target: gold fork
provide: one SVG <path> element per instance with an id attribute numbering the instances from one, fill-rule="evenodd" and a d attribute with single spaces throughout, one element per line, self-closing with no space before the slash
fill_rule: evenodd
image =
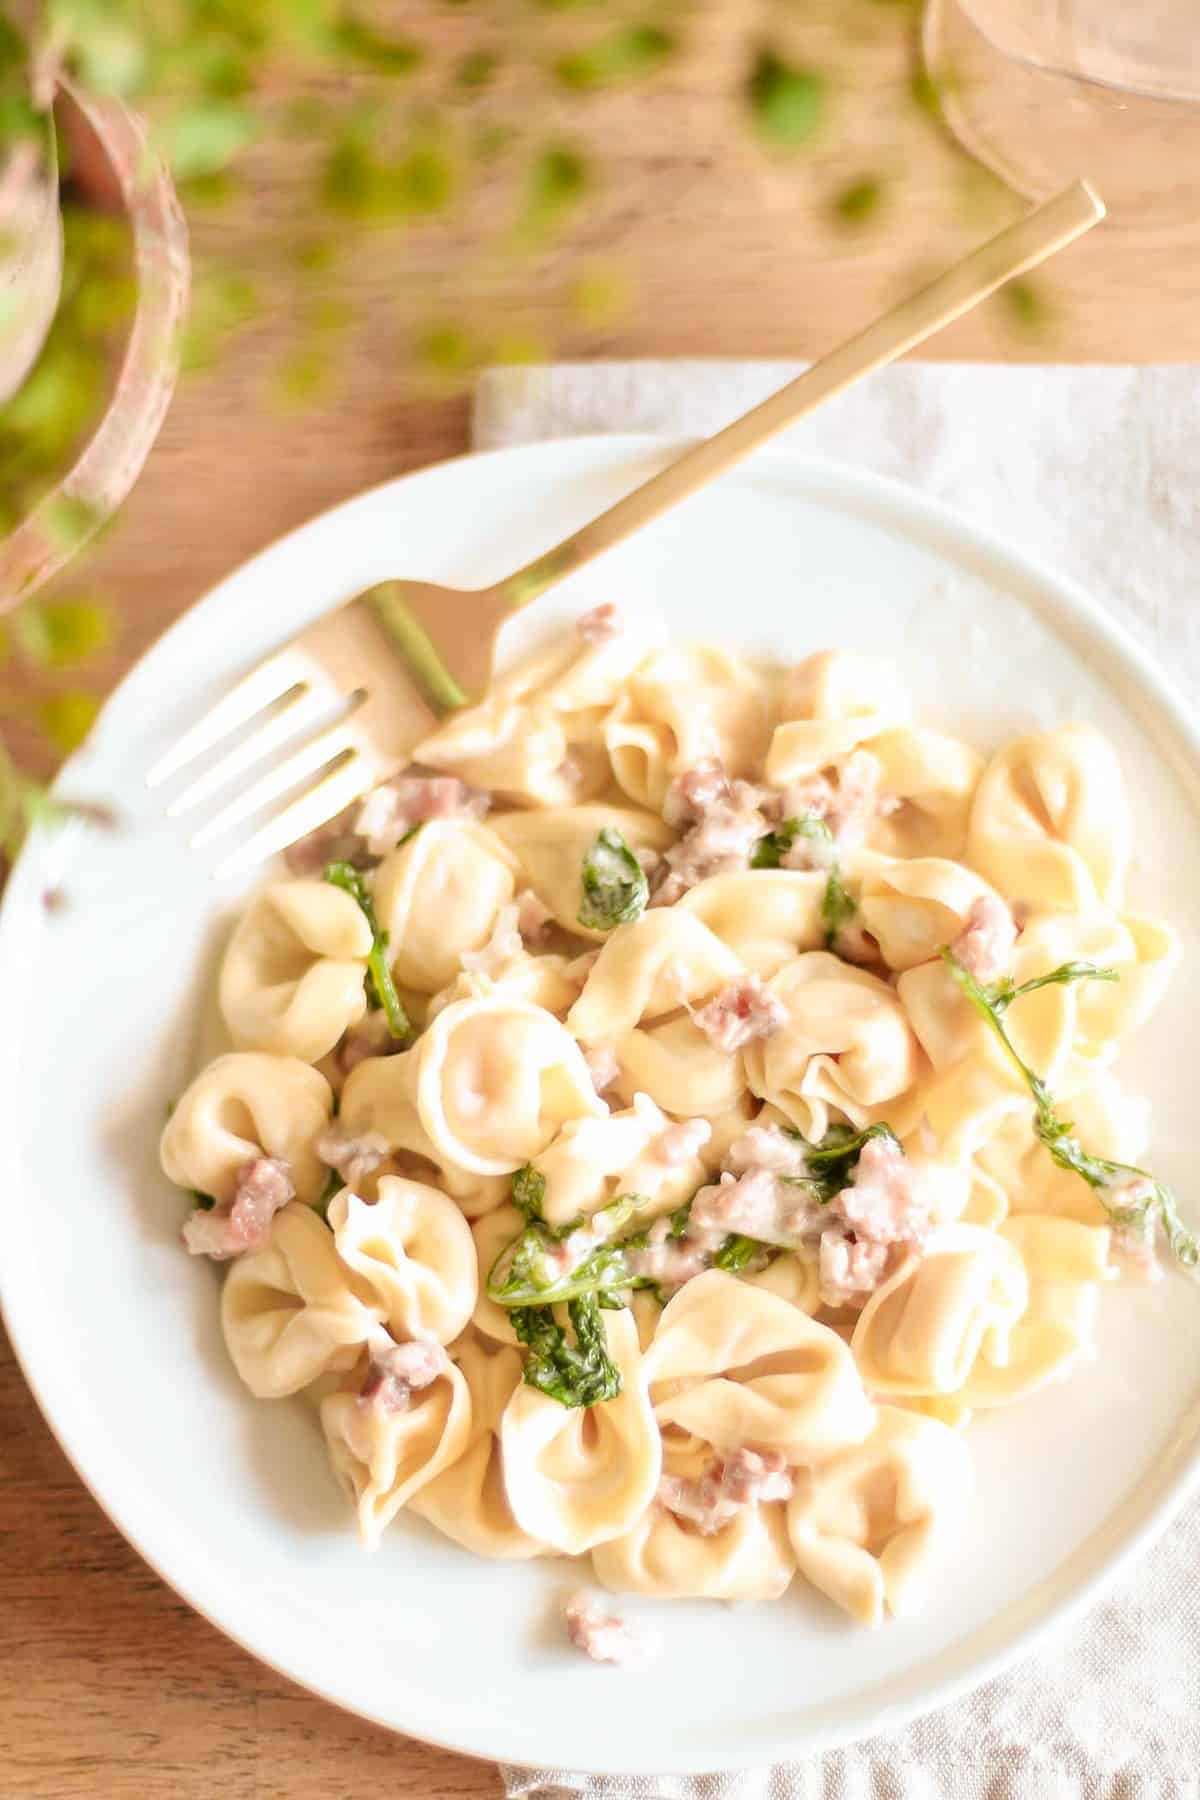
<path id="1" fill-rule="evenodd" d="M 159 786 L 263 714 L 263 722 L 174 797 L 169 813 L 187 813 L 305 733 L 313 733 L 240 792 L 194 835 L 194 846 L 207 845 L 304 784 L 299 795 L 263 823 L 218 869 L 221 874 L 239 871 L 309 834 L 406 764 L 412 749 L 444 713 L 480 697 L 491 678 L 497 633 L 512 613 L 706 484 L 788 425 L 864 375 L 894 360 L 987 297 L 1006 282 L 1043 261 L 1104 218 L 1104 205 L 1086 183 L 1078 182 L 1000 233 L 716 435 L 696 445 L 557 546 L 488 588 L 465 591 L 414 579 L 388 582 L 335 609 L 255 668 L 182 737 L 148 775 L 148 785 Z M 316 730 L 335 705 L 343 710 L 338 722 Z"/>

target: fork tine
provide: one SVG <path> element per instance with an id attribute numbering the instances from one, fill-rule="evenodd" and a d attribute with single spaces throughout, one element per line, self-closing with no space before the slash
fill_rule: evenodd
<path id="1" fill-rule="evenodd" d="M 191 839 L 192 846 L 197 849 L 210 842 L 296 786 L 308 776 L 319 771 L 355 747 L 356 739 L 349 722 L 344 720 L 327 729 L 305 743 L 289 757 L 269 770 L 208 821 Z"/>
<path id="2" fill-rule="evenodd" d="M 355 800 L 363 796 L 377 781 L 379 774 L 370 757 L 352 751 L 311 788 L 265 825 L 218 866 L 215 873 L 218 878 L 239 874 L 303 837 L 336 816 Z"/>
<path id="3" fill-rule="evenodd" d="M 146 775 L 146 785 L 151 788 L 157 787 L 205 751 L 211 748 L 297 685 L 301 675 L 294 656 L 286 650 L 255 668 L 217 701 L 201 719 L 184 733 Z"/>
<path id="4" fill-rule="evenodd" d="M 297 737 L 307 728 L 316 725 L 327 709 L 326 696 L 298 687 L 293 698 L 285 702 L 280 711 L 190 783 L 172 799 L 166 810 L 169 817 L 176 817 L 193 810 L 203 801 L 228 785 L 238 775 L 264 759 L 269 752 Z"/>

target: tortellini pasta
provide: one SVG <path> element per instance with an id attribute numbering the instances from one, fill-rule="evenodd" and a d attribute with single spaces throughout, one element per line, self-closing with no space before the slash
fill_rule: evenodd
<path id="1" fill-rule="evenodd" d="M 936 856 L 876 863 L 861 882 L 859 906 L 863 924 L 878 944 L 883 962 L 892 970 L 903 971 L 929 961 L 943 945 L 950 944 L 961 934 L 976 901 L 992 892 L 985 881 L 960 864 Z"/>
<path id="2" fill-rule="evenodd" d="M 397 1338 L 430 1340 L 445 1344 L 458 1337 L 470 1319 L 476 1303 L 478 1290 L 475 1244 L 467 1221 L 451 1197 L 419 1182 L 386 1175 L 378 1184 L 378 1199 L 369 1204 L 344 1188 L 330 1202 L 328 1215 L 339 1257 L 373 1296 L 381 1317 Z"/>
<path id="3" fill-rule="evenodd" d="M 1011 744 L 992 759 L 979 782 L 971 812 L 967 860 L 1005 896 L 1037 906 L 1081 910 L 1099 901 L 1119 903 L 1131 848 L 1132 820 L 1120 766 L 1110 744 L 1090 726 L 1074 724 L 1034 733 Z"/>
<path id="4" fill-rule="evenodd" d="M 803 951 L 816 950 L 825 944 L 826 926 L 822 911 L 827 876 L 819 871 L 765 870 L 714 876 L 697 884 L 677 902 L 679 911 L 695 916 L 733 952 L 741 968 L 768 978 Z"/>
<path id="5" fill-rule="evenodd" d="M 500 1432 L 509 1502 L 516 1521 L 529 1536 L 560 1552 L 575 1555 L 629 1530 L 653 1499 L 661 1471 L 661 1442 L 643 1376 L 635 1322 L 626 1311 L 602 1313 L 609 1351 L 622 1377 L 622 1390 L 617 1398 L 583 1408 L 569 1409 L 542 1392 L 523 1384 L 515 1390 L 503 1414 Z"/>
<path id="6" fill-rule="evenodd" d="M 970 745 L 928 729 L 900 726 L 885 731 L 866 746 L 880 764 L 880 789 L 888 798 L 889 808 L 875 823 L 869 836 L 872 849 L 897 857 L 962 858 L 966 847 L 972 804 L 985 761 Z M 985 877 L 990 871 L 975 863 Z"/>
<path id="7" fill-rule="evenodd" d="M 514 1347 L 491 1345 L 469 1335 L 456 1346 L 452 1354 L 470 1393 L 471 1423 L 468 1445 L 456 1461 L 411 1494 L 411 1510 L 474 1554 L 504 1560 L 524 1560 L 544 1554 L 545 1547 L 530 1537 L 516 1524 L 508 1500 L 499 1440 L 500 1420 L 522 1377 L 522 1357 Z"/>
<path id="8" fill-rule="evenodd" d="M 607 933 L 581 924 L 578 919 L 582 900 L 581 870 L 583 859 L 602 829 L 615 830 L 633 850 L 662 851 L 673 841 L 674 834 L 661 818 L 646 810 L 595 803 L 546 811 L 516 811 L 494 819 L 492 830 L 518 859 L 524 879 L 563 929 L 582 937 L 602 942 Z"/>
<path id="9" fill-rule="evenodd" d="M 594 644 L 579 640 L 555 644 L 495 682 L 487 697 L 478 705 L 454 713 L 413 751 L 419 763 L 452 772 L 466 781 L 522 803 L 548 807 L 570 807 L 598 793 L 609 783 L 610 771 L 603 741 L 605 723 L 623 692 L 623 685 L 644 655 L 645 642 L 627 632 Z"/>
<path id="10" fill-rule="evenodd" d="M 700 919 L 672 907 L 645 912 L 636 922 L 620 926 L 609 936 L 566 1023 L 583 1043 L 612 1041 L 643 1022 L 677 1012 L 686 1004 L 705 1000 L 743 972 L 737 957 Z"/>
<path id="11" fill-rule="evenodd" d="M 313 1210 L 294 1202 L 274 1216 L 266 1246 L 237 1259 L 230 1268 L 222 1293 L 221 1320 L 225 1341 L 236 1370 L 252 1393 L 261 1398 L 280 1398 L 295 1393 L 329 1371 L 347 1369 L 355 1363 L 365 1342 L 379 1327 L 381 1310 L 376 1294 L 354 1278 L 338 1254 L 332 1232 Z"/>
<path id="12" fill-rule="evenodd" d="M 639 1091 L 648 1095 L 665 1111 L 684 1117 L 705 1117 L 726 1112 L 736 1106 L 744 1094 L 746 1085 L 742 1056 L 731 1056 L 713 1045 L 688 1016 L 668 1019 L 632 1030 L 612 1041 L 620 1070 L 615 1091 L 625 1103 L 631 1103 Z"/>
<path id="13" fill-rule="evenodd" d="M 671 777 L 716 757 L 732 776 L 748 776 L 762 759 L 769 727 L 763 682 L 740 658 L 714 645 L 666 649 L 648 658 L 631 676 L 605 725 L 605 740 L 615 780 L 638 805 L 661 809 Z"/>
<path id="14" fill-rule="evenodd" d="M 736 1601 L 777 1599 L 787 1589 L 795 1572 L 795 1560 L 788 1537 L 784 1502 L 769 1501 L 741 1507 L 720 1529 L 703 1534 L 660 1504 L 653 1503 L 629 1531 L 592 1549 L 592 1566 L 598 1580 L 610 1590 L 676 1598 L 703 1598 Z M 705 1460 L 705 1447 L 689 1443 L 679 1450 L 669 1440 L 664 1449 L 664 1468 L 670 1475 L 694 1476 Z"/>
<path id="15" fill-rule="evenodd" d="M 831 1112 L 861 1127 L 881 1115 L 885 1103 L 892 1109 L 914 1084 L 920 1068 L 917 1044 L 896 993 L 885 981 L 824 951 L 813 951 L 784 966 L 769 984 L 769 991 L 785 1010 L 787 1020 L 773 1036 L 747 1046 L 744 1055 L 750 1088 L 787 1115 L 810 1141 L 822 1138 Z"/>
<path id="16" fill-rule="evenodd" d="M 330 1394 L 320 1404 L 320 1419 L 334 1472 L 352 1502 L 365 1548 L 377 1548 L 385 1528 L 410 1498 L 455 1463 L 468 1447 L 471 1429 L 471 1398 L 466 1379 L 454 1362 L 447 1361 L 442 1372 L 404 1407 L 390 1408 L 364 1402 L 359 1384 Z"/>
<path id="17" fill-rule="evenodd" d="M 1019 1251 L 1000 1234 L 970 1225 L 953 1224 L 936 1233 L 921 1256 L 910 1257 L 868 1300 L 852 1336 L 853 1355 L 867 1387 L 880 1394 L 923 1395 L 959 1394 L 979 1364 L 1002 1368 L 1008 1359 L 1011 1334 L 1028 1305 L 1029 1283 Z"/>
<path id="18" fill-rule="evenodd" d="M 1144 1172 L 1149 1109 L 1114 1073 L 1118 1050 L 1153 1015 L 1179 960 L 1176 933 L 1125 898 L 1132 816 L 1113 750 L 1086 724 L 1034 731 L 990 756 L 913 719 L 893 665 L 846 650 L 821 650 L 774 674 L 717 645 L 654 647 L 602 607 L 431 732 L 393 796 L 414 828 L 387 854 L 345 820 L 369 905 L 324 880 L 272 880 L 244 911 L 220 969 L 219 1004 L 233 1046 L 190 1082 L 161 1136 L 162 1167 L 197 1200 L 183 1237 L 225 1268 L 220 1319 L 232 1366 L 257 1398 L 300 1397 L 370 1547 L 405 1510 L 467 1552 L 509 1561 L 585 1555 L 603 1587 L 664 1599 L 772 1600 L 799 1579 L 868 1627 L 915 1610 L 968 1506 L 971 1444 L 989 1410 L 1035 1397 L 1096 1355 L 1104 1287 L 1155 1273 L 1149 1223 L 1164 1194 Z M 383 952 L 411 1027 L 379 1009 Z"/>
<path id="19" fill-rule="evenodd" d="M 604 1115 L 608 1109 L 596 1094 L 580 1047 L 561 1023 L 538 1006 L 500 997 L 453 1002 L 436 1016 L 411 1052 L 364 1064 L 346 1081 L 342 1112 L 355 1126 L 380 1131 L 391 1143 L 429 1157 L 439 1165 L 479 1178 L 508 1175 L 547 1147 L 561 1125 L 573 1118 Z"/>
<path id="20" fill-rule="evenodd" d="M 779 698 L 779 722 L 774 731 L 765 761 L 767 780 L 782 786 L 834 764 L 887 728 L 908 716 L 909 704 L 891 667 L 852 652 L 826 651 L 815 653 L 788 673 Z"/>
<path id="21" fill-rule="evenodd" d="M 381 926 L 388 934 L 388 954 L 396 980 L 417 992 L 433 993 L 455 979 L 463 953 L 479 950 L 488 940 L 501 908 L 511 901 L 515 887 L 515 861 L 494 833 L 482 824 L 432 820 L 386 857 L 373 877 L 374 903 Z"/>
<path id="22" fill-rule="evenodd" d="M 704 1166 L 697 1154 L 677 1159 L 662 1153 L 659 1148 L 672 1123 L 646 1093 L 638 1093 L 629 1109 L 600 1118 L 586 1117 L 567 1122 L 547 1149 L 532 1160 L 531 1167 L 546 1182 L 541 1214 L 551 1226 L 560 1227 L 591 1213 L 624 1193 L 638 1198 L 638 1217 L 644 1220 L 673 1209 L 704 1183 Z"/>
<path id="23" fill-rule="evenodd" d="M 296 1197 L 310 1205 L 318 1199 L 328 1174 L 313 1148 L 313 1139 L 330 1118 L 333 1101 L 329 1083 L 317 1071 L 296 1058 L 235 1051 L 215 1059 L 192 1082 L 172 1108 L 160 1145 L 161 1162 L 169 1180 L 226 1204 L 233 1199 L 240 1169 L 263 1154 L 286 1163 Z"/>
<path id="24" fill-rule="evenodd" d="M 942 1423 L 893 1406 L 881 1406 L 869 1437 L 814 1468 L 800 1472 L 787 1511 L 788 1533 L 800 1573 L 854 1619 L 870 1627 L 879 1626 L 886 1610 L 899 1617 L 910 1613 L 918 1601 L 931 1562 L 945 1538 L 961 1527 L 971 1487 L 970 1461 L 961 1437 Z"/>
<path id="25" fill-rule="evenodd" d="M 793 1463 L 816 1461 L 867 1435 L 873 1412 L 847 1347 L 836 1334 L 765 1288 L 747 1286 L 717 1269 L 690 1280 L 668 1304 L 642 1366 L 660 1426 L 676 1426 L 720 1450 L 749 1445 L 778 1451 Z"/>
<path id="26" fill-rule="evenodd" d="M 319 880 L 299 880 L 273 884 L 252 904 L 237 926 L 222 962 L 218 1002 L 236 1047 L 317 1063 L 366 1012 L 365 966 L 372 944 L 371 928 L 362 910 L 350 894 Z"/>
<path id="27" fill-rule="evenodd" d="M 961 1403 L 972 1408 L 996 1406 L 1024 1398 L 1049 1382 L 1063 1378 L 1080 1358 L 1091 1356 L 1099 1285 L 1109 1274 L 1108 1254 L 1110 1234 L 1107 1228 L 1056 1217 L 1029 1214 L 1011 1218 L 999 1227 L 999 1235 L 1018 1253 L 1024 1266 L 1028 1285 L 1027 1303 L 1008 1340 L 1002 1363 L 981 1356 L 957 1396 Z"/>

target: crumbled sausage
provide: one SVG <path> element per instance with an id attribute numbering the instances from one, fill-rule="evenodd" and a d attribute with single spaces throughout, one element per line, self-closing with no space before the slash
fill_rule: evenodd
<path id="1" fill-rule="evenodd" d="M 218 1207 L 210 1211 L 196 1210 L 185 1223 L 183 1236 L 187 1249 L 193 1254 L 205 1254 L 216 1260 L 228 1260 L 247 1251 L 258 1249 L 266 1242 L 274 1214 L 294 1198 L 295 1192 L 289 1164 L 283 1159 L 262 1155 L 249 1160 L 237 1170 L 233 1198 L 228 1208 Z"/>
<path id="2" fill-rule="evenodd" d="M 742 780 L 730 780 L 720 761 L 714 757 L 675 777 L 665 797 L 663 812 L 666 822 L 685 835 L 663 854 L 660 879 L 650 902 L 656 906 L 674 904 L 687 890 L 713 875 L 747 870 L 754 848 L 770 828 L 761 808 L 763 791 Z"/>
<path id="3" fill-rule="evenodd" d="M 690 1478 L 666 1475 L 661 1479 L 657 1493 L 658 1503 L 677 1517 L 693 1525 L 701 1536 L 711 1536 L 727 1526 L 746 1506 L 790 1498 L 794 1481 L 784 1456 L 778 1452 L 753 1450 L 744 1446 L 714 1460 L 699 1476 Z"/>
<path id="4" fill-rule="evenodd" d="M 693 1201 L 689 1218 L 689 1228 L 728 1234 L 736 1233 L 776 1247 L 794 1249 L 815 1238 L 828 1213 L 806 1188 L 794 1185 L 761 1167 L 740 1175 L 725 1171 L 716 1183 L 700 1189 Z"/>
<path id="5" fill-rule="evenodd" d="M 856 748 L 834 772 L 811 775 L 785 789 L 777 806 L 782 818 L 812 815 L 826 822 L 836 850 L 843 853 L 860 847 L 877 817 L 894 811 L 898 802 L 881 794 L 882 763 L 871 751 Z M 781 860 L 784 866 L 805 868 L 823 865 L 811 859 L 822 854 L 818 841 L 798 839 Z"/>
<path id="6" fill-rule="evenodd" d="M 347 861 L 361 867 L 369 866 L 374 859 L 367 854 L 363 841 L 354 828 L 356 808 L 352 805 L 332 820 L 326 822 L 290 845 L 284 850 L 284 859 L 290 872 L 298 876 L 318 875 L 330 862 Z"/>
<path id="7" fill-rule="evenodd" d="M 884 1244 L 921 1242 L 929 1233 L 930 1216 L 919 1195 L 915 1169 L 897 1142 L 887 1136 L 870 1139 L 863 1147 L 848 1186 L 837 1195 L 832 1205 L 857 1238 Z"/>
<path id="8" fill-rule="evenodd" d="M 478 819 L 487 813 L 491 796 L 470 788 L 456 777 L 441 775 L 405 774 L 371 791 L 362 801 L 354 822 L 354 830 L 365 841 L 367 850 L 372 856 L 383 856 L 398 845 L 413 828 L 426 820 L 455 818 Z"/>
<path id="9" fill-rule="evenodd" d="M 402 1343 L 376 1343 L 371 1346 L 366 1374 L 359 1395 L 360 1404 L 375 1407 L 383 1411 L 404 1411 L 410 1406 L 413 1394 L 430 1386 L 448 1367 L 448 1359 L 442 1346 L 436 1343 L 414 1341 Z"/>
<path id="10" fill-rule="evenodd" d="M 803 1176 L 807 1170 L 804 1144 L 800 1139 L 773 1125 L 754 1124 L 730 1143 L 725 1159 L 725 1166 L 737 1175 L 756 1169 L 765 1169 L 782 1176 Z"/>
<path id="11" fill-rule="evenodd" d="M 598 645 L 611 641 L 620 635 L 625 627 L 618 607 L 613 602 L 605 602 L 598 605 L 580 617 L 576 622 L 576 630 L 579 637 L 588 645 Z"/>
<path id="12" fill-rule="evenodd" d="M 393 1034 L 386 1014 L 380 1007 L 366 1013 L 362 1020 L 345 1032 L 336 1051 L 337 1064 L 342 1073 L 347 1075 L 362 1062 L 371 1058 L 393 1054 L 406 1047 L 406 1040 Z"/>
<path id="13" fill-rule="evenodd" d="M 1012 911 L 1000 898 L 992 894 L 982 894 L 972 903 L 963 930 L 951 946 L 953 953 L 969 972 L 982 982 L 991 982 L 1000 977 L 1008 967 L 1017 936 L 1017 927 Z"/>
<path id="14" fill-rule="evenodd" d="M 734 1053 L 752 1040 L 768 1037 L 786 1022 L 786 1010 L 778 999 L 765 990 L 760 976 L 751 973 L 724 989 L 703 1007 L 693 1012 L 693 1020 L 718 1050 Z"/>
<path id="15" fill-rule="evenodd" d="M 355 1190 L 364 1179 L 378 1169 L 388 1155 L 389 1145 L 387 1138 L 377 1131 L 352 1132 L 336 1119 L 329 1122 L 317 1135 L 313 1142 L 314 1153 L 328 1166 L 336 1171 L 351 1190 Z"/>
<path id="16" fill-rule="evenodd" d="M 862 1306 L 894 1265 L 893 1250 L 897 1246 L 905 1253 L 922 1250 L 933 1226 L 929 1210 L 922 1197 L 917 1172 L 895 1140 L 881 1136 L 865 1143 L 848 1185 L 837 1194 L 827 1209 L 828 1223 L 821 1237 L 819 1255 L 820 1294 L 823 1304 L 833 1307 Z"/>
<path id="17" fill-rule="evenodd" d="M 605 1612 L 585 1593 L 576 1593 L 564 1606 L 564 1619 L 567 1636 L 571 1644 L 596 1662 L 618 1665 L 644 1659 L 648 1646 L 646 1638 L 619 1615 Z"/>
<path id="18" fill-rule="evenodd" d="M 701 1232 L 699 1227 L 679 1237 L 673 1236 L 671 1218 L 662 1216 L 649 1227 L 645 1247 L 627 1251 L 627 1259 L 631 1272 L 637 1277 L 653 1283 L 667 1296 L 709 1268 L 713 1252 L 718 1248 L 726 1233 L 715 1235 Z"/>
<path id="19" fill-rule="evenodd" d="M 882 1281 L 888 1265 L 889 1252 L 886 1244 L 857 1240 L 835 1226 L 822 1233 L 819 1250 L 819 1291 L 822 1304 L 831 1308 L 862 1306 Z"/>

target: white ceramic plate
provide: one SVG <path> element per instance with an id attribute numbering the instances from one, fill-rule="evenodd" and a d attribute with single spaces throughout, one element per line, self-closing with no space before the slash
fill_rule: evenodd
<path id="1" fill-rule="evenodd" d="M 330 604 L 394 572 L 479 582 L 523 561 L 651 472 L 667 449 L 654 440 L 606 438 L 501 452 L 433 468 L 367 494 L 314 521 L 244 567 L 189 613 L 124 681 L 62 788 L 117 805 L 122 823 L 110 835 L 77 826 L 34 842 L 9 885 L 0 932 L 0 1090 L 8 1097 L 0 1160 L 4 1308 L 14 1344 L 42 1408 L 82 1477 L 128 1539 L 187 1600 L 248 1649 L 315 1692 L 388 1726 L 482 1756 L 605 1771 L 706 1770 L 810 1753 L 895 1724 L 981 1680 L 1030 1647 L 1038 1631 L 1095 1596 L 1099 1582 L 1166 1520 L 1196 1466 L 1200 1441 L 1200 1292 L 1183 1278 L 1103 1296 L 1101 1359 L 1064 1385 L 971 1427 L 978 1495 L 962 1542 L 940 1567 L 923 1617 L 866 1635 L 800 1586 L 778 1604 L 643 1604 L 664 1639 L 652 1676 L 596 1668 L 564 1649 L 554 1604 L 573 1577 L 567 1564 L 487 1564 L 402 1516 L 373 1558 L 359 1550 L 314 1427 L 300 1403 L 258 1403 L 239 1387 L 218 1335 L 216 1270 L 183 1254 L 177 1236 L 187 1205 L 158 1172 L 156 1146 L 167 1104 L 196 1066 L 209 1027 L 206 994 L 216 930 L 239 896 L 217 887 L 142 786 L 142 771 L 242 668 Z M 1197 738 L 1161 677 L 1086 597 L 931 503 L 873 477 L 782 455 L 764 455 L 551 596 L 512 629 L 516 647 L 602 596 L 659 610 L 675 635 L 719 637 L 788 659 L 835 641 L 897 658 L 921 718 L 986 746 L 1042 722 L 1089 718 L 1115 739 L 1136 800 L 1140 838 L 1132 899 L 1191 932 L 1200 880 Z M 1194 1074 L 1200 1049 L 1196 945 L 1187 941 L 1183 975 L 1124 1068 L 1155 1100 L 1154 1167 L 1177 1186 L 1194 1223 Z M 69 897 L 54 915 L 40 901 L 52 882 Z"/>

